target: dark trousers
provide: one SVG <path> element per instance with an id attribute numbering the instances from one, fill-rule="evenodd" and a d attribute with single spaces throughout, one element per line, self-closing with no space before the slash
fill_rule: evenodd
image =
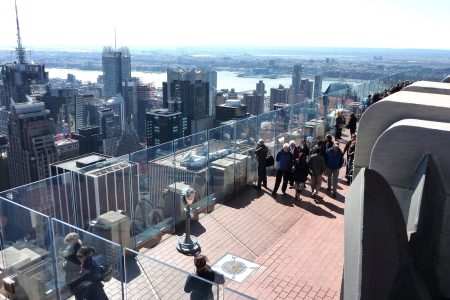
<path id="1" fill-rule="evenodd" d="M 273 193 L 276 193 L 280 185 L 282 178 L 283 180 L 282 188 L 281 189 L 283 193 L 286 191 L 287 187 L 291 174 L 291 172 L 289 171 L 283 171 L 277 170 L 276 177 L 275 185 L 273 191 Z"/>
<path id="2" fill-rule="evenodd" d="M 260 187 L 261 187 L 261 184 L 266 187 L 267 185 L 267 181 L 266 168 L 265 164 L 258 163 L 258 182 L 257 186 Z"/>

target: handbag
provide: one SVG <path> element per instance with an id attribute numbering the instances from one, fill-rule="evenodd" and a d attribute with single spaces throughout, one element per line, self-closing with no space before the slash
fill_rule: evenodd
<path id="1" fill-rule="evenodd" d="M 272 155 L 269 155 L 266 159 L 266 167 L 269 167 L 274 165 L 274 159 Z"/>

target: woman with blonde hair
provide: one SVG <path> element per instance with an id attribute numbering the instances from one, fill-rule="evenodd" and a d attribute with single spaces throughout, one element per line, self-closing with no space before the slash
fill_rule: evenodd
<path id="1" fill-rule="evenodd" d="M 72 232 L 65 236 L 64 240 L 68 245 L 64 250 L 63 255 L 65 260 L 63 264 L 63 270 L 66 272 L 65 277 L 65 282 L 67 283 L 71 281 L 79 275 L 80 269 L 80 262 L 76 255 L 77 255 L 77 251 L 81 248 L 82 243 L 80 239 L 78 233 Z"/>

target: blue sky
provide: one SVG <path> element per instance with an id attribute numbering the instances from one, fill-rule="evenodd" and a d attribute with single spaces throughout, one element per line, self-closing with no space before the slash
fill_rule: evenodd
<path id="1" fill-rule="evenodd" d="M 209 0 L 174 0 L 168 1 L 130 0 L 126 1 L 110 0 L 17 0 L 19 12 L 22 40 L 25 47 L 56 47 L 79 48 L 85 46 L 98 47 L 114 44 L 114 26 L 116 26 L 118 45 L 153 47 L 167 46 L 171 47 L 192 46 L 259 46 L 280 47 L 284 46 L 305 47 L 358 47 L 450 49 L 450 40 L 446 33 L 449 27 L 450 0 L 308 0 L 283 0 L 271 1 L 229 0 L 225 1 Z M 14 47 L 16 43 L 14 0 L 0 0 L 0 48 Z"/>

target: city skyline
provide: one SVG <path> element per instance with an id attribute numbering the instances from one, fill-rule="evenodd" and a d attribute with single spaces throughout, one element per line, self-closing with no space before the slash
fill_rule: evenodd
<path id="1" fill-rule="evenodd" d="M 48 47 L 59 48 L 100 47 L 106 45 L 115 45 L 114 28 L 116 28 L 118 46 L 143 47 L 214 47 L 227 46 L 320 47 L 395 48 L 450 49 L 450 40 L 438 38 L 434 33 L 446 27 L 446 13 L 450 7 L 450 2 L 443 0 L 434 0 L 432 5 L 419 1 L 397 0 L 393 2 L 386 0 L 368 0 L 364 2 L 353 0 L 298 3 L 290 0 L 278 1 L 274 10 L 273 3 L 266 1 L 256 3 L 231 0 L 223 4 L 213 3 L 202 0 L 191 2 L 176 1 L 171 3 L 162 1 L 147 3 L 141 0 L 132 1 L 127 7 L 116 1 L 78 1 L 76 6 L 68 7 L 63 1 L 45 0 L 40 1 L 21 0 L 17 2 L 23 44 L 26 49 Z M 0 2 L 0 25 L 3 33 L 0 42 L 0 48 L 11 48 L 16 46 L 16 26 L 13 0 Z M 401 24 L 400 28 L 391 24 Z M 107 9 L 109 14 L 101 13 Z"/>

